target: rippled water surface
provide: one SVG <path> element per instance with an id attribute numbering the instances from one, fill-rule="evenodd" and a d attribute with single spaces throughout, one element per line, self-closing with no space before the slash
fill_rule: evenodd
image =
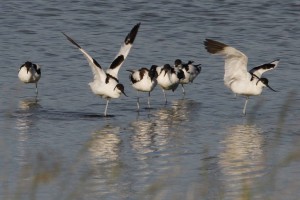
<path id="1" fill-rule="evenodd" d="M 0 199 L 196 199 L 299 199 L 300 176 L 299 91 L 300 4 L 298 0 L 282 1 L 216 1 L 126 1 L 109 1 L 102 3 L 91 0 L 42 1 L 13 0 L 0 2 L 0 64 L 1 83 L 0 98 Z M 223 61 L 220 57 L 209 55 L 203 47 L 204 38 L 213 38 L 234 46 L 249 56 L 249 68 L 280 58 L 279 68 L 265 74 L 271 86 L 280 92 L 275 93 L 265 88 L 261 96 L 249 98 L 247 117 L 241 114 L 245 98 L 234 96 L 223 84 Z M 174 93 L 167 91 L 168 105 L 164 104 L 162 91 L 158 86 L 151 94 L 151 109 L 147 109 L 147 94 L 140 94 L 141 111 L 136 111 L 136 93 L 130 85 L 126 70 L 174 62 L 176 58 L 202 64 L 202 71 L 193 84 L 185 86 L 186 94 L 183 98 L 180 86 Z M 61 32 L 69 34 L 104 67 L 109 66 L 129 30 L 140 21 L 141 26 L 133 47 L 119 74 L 120 81 L 124 84 L 127 95 L 110 102 L 108 110 L 109 117 L 102 117 L 106 101 L 92 94 L 88 85 L 92 78 L 92 74 L 82 54 L 68 42 Z M 16 78 L 19 66 L 28 60 L 40 64 L 42 68 L 42 77 L 39 83 L 39 96 L 35 98 L 34 85 L 25 85 Z"/>

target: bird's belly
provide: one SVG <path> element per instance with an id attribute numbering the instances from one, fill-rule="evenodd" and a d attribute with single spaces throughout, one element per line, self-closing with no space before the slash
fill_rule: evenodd
<path id="1" fill-rule="evenodd" d="M 101 97 L 106 99 L 109 98 L 119 98 L 121 94 L 115 87 L 116 87 L 116 85 L 108 84 L 100 84 L 96 82 L 92 82 L 88 84 L 90 85 L 92 92 L 96 95 L 101 96 Z"/>
<path id="2" fill-rule="evenodd" d="M 165 75 L 167 76 L 158 76 L 157 81 L 158 83 L 163 89 L 168 90 L 173 90 L 173 91 L 177 88 L 179 83 L 179 79 L 178 79 L 175 74 L 175 76 L 171 76 Z"/>
<path id="3" fill-rule="evenodd" d="M 151 92 L 157 84 L 157 81 L 151 81 L 150 79 L 148 80 L 142 80 L 132 85 L 136 90 L 143 92 Z"/>
<path id="4" fill-rule="evenodd" d="M 30 69 L 27 73 L 27 69 L 25 68 L 23 68 L 19 71 L 18 76 L 19 78 L 22 82 L 27 83 L 36 83 L 40 78 L 40 76 L 37 76 L 32 73 Z"/>
<path id="5" fill-rule="evenodd" d="M 260 95 L 262 91 L 262 88 L 258 86 L 253 82 L 244 82 L 234 81 L 230 86 L 231 89 L 234 93 L 247 96 L 253 96 Z"/>

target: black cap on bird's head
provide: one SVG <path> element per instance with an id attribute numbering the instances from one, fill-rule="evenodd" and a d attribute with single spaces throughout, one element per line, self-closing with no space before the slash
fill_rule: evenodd
<path id="1" fill-rule="evenodd" d="M 155 65 L 152 65 L 149 71 L 149 76 L 152 82 L 153 80 L 153 79 L 158 77 L 158 72 L 157 74 L 156 68 L 159 66 Z"/>
<path id="2" fill-rule="evenodd" d="M 32 66 L 32 62 L 26 61 L 24 65 L 26 67 L 27 71 L 28 74 L 29 70 Z"/>
<path id="3" fill-rule="evenodd" d="M 164 76 L 168 73 L 167 72 L 171 70 L 173 68 L 169 65 L 171 64 L 165 64 L 162 69 L 163 70 L 165 71 L 165 75 Z"/>
<path id="4" fill-rule="evenodd" d="M 182 61 L 180 59 L 176 59 L 174 63 L 175 67 L 177 67 L 182 64 Z"/>
<path id="5" fill-rule="evenodd" d="M 125 94 L 124 89 L 124 88 L 123 84 L 118 83 L 115 87 L 114 89 L 116 89 L 116 88 L 120 90 L 126 97 L 129 97 Z"/>
<path id="6" fill-rule="evenodd" d="M 271 90 L 275 92 L 277 92 L 277 91 L 271 88 L 268 83 L 269 83 L 268 79 L 266 78 L 259 78 L 256 84 L 256 86 L 259 82 L 260 81 L 267 87 Z"/>

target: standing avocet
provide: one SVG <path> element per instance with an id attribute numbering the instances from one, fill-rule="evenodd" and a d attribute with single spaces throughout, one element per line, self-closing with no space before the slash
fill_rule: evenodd
<path id="1" fill-rule="evenodd" d="M 37 96 L 38 92 L 37 84 L 41 76 L 41 70 L 40 66 L 31 62 L 27 61 L 22 65 L 21 66 L 18 73 L 18 78 L 24 83 L 35 83 L 36 89 L 36 94 Z"/>
<path id="2" fill-rule="evenodd" d="M 112 98 L 119 98 L 122 92 L 126 96 L 127 96 L 124 91 L 124 86 L 119 82 L 118 77 L 118 72 L 123 63 L 127 56 L 131 48 L 137 34 L 140 24 L 140 22 L 134 26 L 130 32 L 126 37 L 117 55 L 106 72 L 103 69 L 98 62 L 94 59 L 71 38 L 64 33 L 63 33 L 71 43 L 78 47 L 83 54 L 86 58 L 92 70 L 94 77 L 94 81 L 89 83 L 89 84 L 93 93 L 106 99 L 106 105 L 104 113 L 104 116 L 107 116 L 107 111 L 109 100 Z"/>
<path id="3" fill-rule="evenodd" d="M 272 62 L 261 65 L 252 69 L 248 73 L 247 68 L 247 64 L 248 60 L 247 56 L 238 50 L 232 47 L 220 42 L 210 39 L 206 39 L 204 42 L 205 47 L 208 52 L 212 54 L 217 54 L 221 55 L 225 57 L 225 67 L 224 82 L 226 86 L 232 90 L 236 94 L 246 96 L 246 99 L 243 111 L 244 116 L 246 113 L 246 108 L 249 97 L 252 96 L 260 95 L 264 87 L 267 87 L 273 91 L 275 91 L 268 84 L 268 79 L 260 77 L 265 72 L 276 68 L 279 62 L 279 59 Z"/>
<path id="4" fill-rule="evenodd" d="M 167 101 L 165 90 L 171 90 L 174 92 L 178 86 L 181 79 L 184 79 L 184 72 L 180 69 L 171 67 L 169 64 L 165 64 L 165 65 L 161 67 L 157 67 L 157 71 L 158 75 L 157 80 L 158 84 L 159 84 L 163 91 L 166 105 Z"/>
<path id="5" fill-rule="evenodd" d="M 126 70 L 130 72 L 132 72 L 131 73 L 129 77 L 132 84 L 132 87 L 136 89 L 137 91 L 137 105 L 138 111 L 140 107 L 139 102 L 139 97 L 138 93 L 139 91 L 144 92 L 148 92 L 148 106 L 150 109 L 150 94 L 157 84 L 157 80 L 156 79 L 158 75 L 156 70 L 157 66 L 158 65 L 152 65 L 150 69 L 150 70 L 144 67 L 137 70 Z"/>
<path id="6" fill-rule="evenodd" d="M 192 83 L 195 78 L 200 74 L 201 70 L 200 64 L 194 65 L 192 60 L 187 63 L 181 63 L 183 62 L 179 59 L 176 59 L 174 63 L 174 67 L 177 68 L 181 69 L 184 73 L 184 77 L 185 76 L 182 80 L 181 78 L 179 83 L 180 83 L 182 87 L 183 95 L 185 95 L 185 90 L 183 84 L 185 84 Z"/>

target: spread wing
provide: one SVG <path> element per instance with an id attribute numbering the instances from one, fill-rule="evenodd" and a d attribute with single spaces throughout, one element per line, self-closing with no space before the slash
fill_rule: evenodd
<path id="1" fill-rule="evenodd" d="M 220 42 L 214 40 L 208 39 L 207 38 L 204 42 L 205 47 L 208 52 L 212 54 L 217 54 L 221 55 L 225 57 L 225 68 L 224 81 L 225 85 L 229 87 L 232 82 L 233 81 L 237 79 L 243 79 L 247 77 L 248 75 L 247 68 L 247 64 L 248 60 L 247 56 L 238 50 L 234 48 Z"/>
<path id="2" fill-rule="evenodd" d="M 106 75 L 104 71 L 98 62 L 89 55 L 85 50 L 81 48 L 82 47 L 71 38 L 69 36 L 62 32 L 69 41 L 77 47 L 79 48 L 79 49 L 83 54 L 86 58 L 92 70 L 94 76 L 94 80 L 104 80 L 106 79 Z"/>
<path id="3" fill-rule="evenodd" d="M 126 37 L 119 51 L 114 60 L 109 67 L 106 72 L 112 76 L 116 78 L 118 78 L 118 72 L 120 68 L 124 62 L 129 53 L 139 29 L 140 23 L 139 23 L 135 25 Z"/>
<path id="4" fill-rule="evenodd" d="M 253 68 L 248 72 L 251 74 L 253 74 L 259 78 L 260 78 L 263 73 L 267 71 L 271 70 L 277 67 L 279 63 L 279 59 L 276 60 L 272 61 L 274 62 L 267 63 Z"/>

